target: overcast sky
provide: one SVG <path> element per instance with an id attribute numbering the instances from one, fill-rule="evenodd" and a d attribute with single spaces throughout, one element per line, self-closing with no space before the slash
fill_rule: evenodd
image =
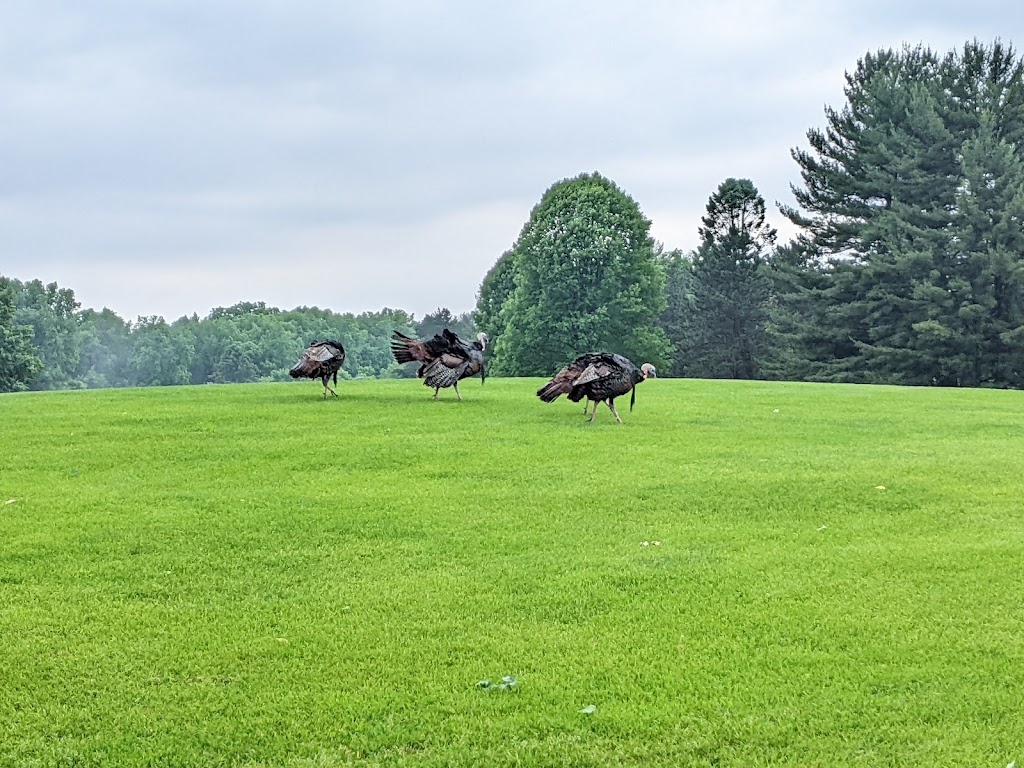
<path id="1" fill-rule="evenodd" d="M 109 307 L 128 320 L 153 313 L 169 319 L 243 301 L 263 301 L 286 310 L 304 304 L 356 312 L 396 306 L 421 316 L 441 305 L 458 312 L 472 309 L 482 276 L 513 242 L 544 191 L 558 180 L 594 170 L 608 176 L 636 200 L 665 248 L 694 248 L 703 205 L 720 182 L 730 176 L 751 178 L 772 208 L 773 222 L 784 236 L 793 231 L 776 212 L 774 201 L 792 202 L 789 185 L 800 180 L 789 149 L 804 145 L 807 128 L 823 125 L 824 105 L 842 106 L 843 76 L 867 50 L 922 42 L 943 52 L 973 38 L 1023 44 L 1024 4 L 1010 0 L 865 1 L 576 1 L 220 0 L 9 0 L 0 4 L 0 274 L 24 280 L 37 278 L 71 288 L 85 307 Z"/>

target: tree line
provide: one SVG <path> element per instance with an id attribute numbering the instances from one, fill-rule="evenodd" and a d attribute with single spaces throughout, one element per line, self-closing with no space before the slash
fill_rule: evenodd
<path id="1" fill-rule="evenodd" d="M 392 328 L 428 337 L 446 325 L 467 337 L 479 327 L 491 336 L 490 374 L 546 376 L 583 351 L 613 350 L 670 375 L 957 386 L 1021 387 L 1024 380 L 1024 65 L 1010 45 L 973 41 L 943 55 L 923 46 L 869 52 L 846 75 L 845 104 L 825 109 L 825 127 L 807 131 L 808 147 L 791 150 L 801 177 L 792 187 L 796 205 L 779 207 L 800 234 L 783 244 L 766 221 L 766 203 L 750 179 L 727 178 L 712 192 L 698 228 L 700 245 L 693 252 L 667 251 L 650 236 L 650 222 L 628 194 L 597 172 L 559 181 L 544 193 L 513 244 L 484 276 L 472 317 L 439 310 L 419 323 L 400 309 L 356 316 L 306 307 L 284 312 L 256 303 L 215 310 L 206 318 L 141 318 L 129 324 L 109 311 L 80 310 L 68 288 L 0 279 L 0 390 L 268 380 L 283 379 L 300 349 L 313 338 L 340 338 L 350 353 L 344 376 L 410 376 L 393 362 L 386 343 Z"/>
<path id="2" fill-rule="evenodd" d="M 129 323 L 110 310 L 81 309 L 72 290 L 36 280 L 25 282 L 0 277 L 0 391 L 36 390 L 268 381 L 286 380 L 301 352 L 312 340 L 330 338 L 343 340 L 349 357 L 339 377 L 397 378 L 415 374 L 399 366 L 390 355 L 389 340 L 392 330 L 431 335 L 444 327 L 469 335 L 476 329 L 470 317 L 441 308 L 417 322 L 411 314 L 397 308 L 352 315 L 308 306 L 285 311 L 258 302 L 213 309 L 206 317 L 186 316 L 168 324 L 162 317 L 140 317 Z"/>
<path id="3" fill-rule="evenodd" d="M 485 277 L 478 297 L 477 322 L 496 339 L 493 373 L 545 375 L 575 352 L 604 347 L 653 363 L 673 375 L 927 385 L 1021 387 L 1024 376 L 1024 67 L 1010 45 L 973 42 L 942 55 L 922 46 L 868 53 L 846 77 L 844 106 L 825 109 L 826 127 L 807 131 L 808 148 L 792 150 L 802 181 L 792 187 L 797 205 L 779 208 L 800 229 L 795 239 L 781 245 L 765 218 L 765 202 L 750 179 L 727 179 L 711 194 L 699 228 L 700 246 L 691 253 L 661 251 L 636 203 L 612 182 L 595 173 L 557 182 L 544 194 L 511 249 L 503 254 Z"/>

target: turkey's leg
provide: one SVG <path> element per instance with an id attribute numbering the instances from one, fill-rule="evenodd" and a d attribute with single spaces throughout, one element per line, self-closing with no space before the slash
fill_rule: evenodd
<path id="1" fill-rule="evenodd" d="M 614 406 L 614 399 L 610 397 L 607 403 L 615 418 L 620 425 L 622 421 L 617 412 Z"/>

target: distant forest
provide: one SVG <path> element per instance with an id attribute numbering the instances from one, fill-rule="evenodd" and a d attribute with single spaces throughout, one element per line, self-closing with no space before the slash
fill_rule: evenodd
<path id="1" fill-rule="evenodd" d="M 489 334 L 488 368 L 490 375 L 546 376 L 580 352 L 608 349 L 657 366 L 661 375 L 701 377 L 1020 388 L 1024 385 L 1024 63 L 1009 44 L 972 41 L 944 55 L 922 46 L 867 53 L 846 76 L 845 104 L 825 109 L 825 127 L 807 131 L 808 148 L 791 150 L 802 180 L 793 186 L 796 206 L 779 206 L 800 234 L 783 244 L 766 221 L 765 202 L 751 179 L 728 178 L 712 191 L 698 229 L 701 244 L 694 252 L 666 251 L 650 237 L 650 223 L 630 196 L 597 172 L 552 184 L 535 206 L 515 243 L 483 277 L 474 313 L 455 317 L 443 307 L 419 321 L 400 309 L 354 315 L 307 307 L 285 311 L 250 302 L 171 322 L 153 316 L 128 323 L 109 310 L 81 309 L 69 288 L 0 278 L 0 391 L 280 380 L 312 339 L 337 338 L 348 351 L 343 377 L 393 377 L 414 375 L 393 363 L 387 341 L 393 329 L 426 337 L 446 326 L 467 338 L 479 328 Z"/>
<path id="2" fill-rule="evenodd" d="M 355 315 L 308 306 L 285 311 L 256 302 L 215 309 L 205 317 L 186 316 L 168 324 L 162 317 L 141 317 L 129 323 L 110 310 L 80 309 L 72 290 L 36 280 L 25 282 L 0 277 L 0 328 L 6 315 L 14 319 L 6 331 L 5 346 L 14 351 L 10 336 L 18 331 L 23 368 L 31 371 L 31 379 L 24 379 L 21 387 L 0 373 L 0 391 L 29 388 L 39 390 L 269 381 L 288 380 L 288 373 L 310 341 L 329 338 L 343 341 L 349 357 L 338 378 L 372 377 L 393 378 L 416 375 L 414 366 L 399 367 L 390 354 L 388 340 L 393 330 L 431 335 L 446 327 L 468 335 L 476 328 L 468 315 L 456 316 L 442 308 L 417 322 L 405 311 L 389 309 Z M 5 354 L 2 370 L 11 354 Z"/>

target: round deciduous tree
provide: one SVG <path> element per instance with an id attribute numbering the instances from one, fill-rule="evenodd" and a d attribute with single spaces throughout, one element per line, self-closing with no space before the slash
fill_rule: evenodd
<path id="1" fill-rule="evenodd" d="M 604 176 L 592 173 L 561 181 L 549 188 L 532 212 L 513 248 L 505 254 L 485 280 L 478 305 L 478 320 L 485 331 L 496 336 L 494 370 L 509 375 L 547 375 L 582 352 L 600 350 L 614 351 L 640 361 L 666 366 L 672 347 L 657 321 L 665 306 L 663 272 L 656 261 L 649 220 L 643 216 L 635 201 Z"/>

